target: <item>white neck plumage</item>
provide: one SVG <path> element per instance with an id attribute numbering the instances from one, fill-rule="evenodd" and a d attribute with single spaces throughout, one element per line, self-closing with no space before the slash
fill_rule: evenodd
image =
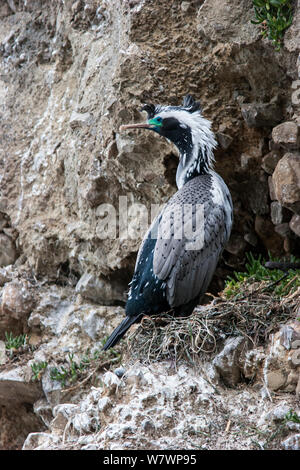
<path id="1" fill-rule="evenodd" d="M 195 177 L 207 173 L 213 169 L 214 159 L 214 155 L 213 150 L 216 148 L 217 144 L 215 137 L 211 129 L 211 123 L 200 115 L 200 113 L 194 113 L 190 116 L 193 118 L 189 127 L 191 131 L 191 144 L 187 147 L 177 145 L 180 153 L 180 159 L 176 175 L 176 183 L 179 190 L 187 181 Z"/>

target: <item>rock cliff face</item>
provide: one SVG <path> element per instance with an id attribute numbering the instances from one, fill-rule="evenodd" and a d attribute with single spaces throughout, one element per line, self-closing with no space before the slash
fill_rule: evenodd
<path id="1" fill-rule="evenodd" d="M 269 42 L 260 40 L 259 28 L 249 22 L 253 15 L 250 1 L 221 2 L 207 1 L 178 2 L 132 1 L 69 1 L 43 2 L 4 2 L 1 8 L 1 128 L 1 194 L 0 207 L 4 225 L 1 241 L 3 265 L 9 264 L 19 256 L 38 275 L 56 278 L 62 273 L 73 273 L 77 280 L 88 271 L 100 276 L 110 275 L 125 286 L 132 269 L 135 254 L 142 235 L 138 233 L 128 241 L 117 224 L 118 239 L 102 239 L 103 203 L 112 204 L 119 215 L 119 196 L 126 196 L 130 223 L 136 226 L 133 204 L 142 203 L 150 210 L 150 204 L 163 204 L 175 190 L 173 174 L 177 158 L 172 148 L 152 134 L 119 135 L 119 124 L 141 119 L 138 110 L 141 104 L 148 101 L 177 104 L 188 91 L 201 100 L 205 116 L 212 120 L 220 145 L 216 155 L 216 167 L 230 186 L 235 204 L 235 227 L 229 249 L 231 264 L 253 247 L 269 249 L 275 254 L 284 254 L 284 238 L 271 227 L 271 236 L 265 237 L 259 219 L 270 221 L 270 214 L 267 177 L 271 173 L 261 168 L 262 160 L 270 151 L 268 146 L 275 147 L 280 158 L 291 148 L 295 152 L 299 143 L 297 121 L 294 115 L 299 102 L 291 96 L 297 89 L 297 10 L 294 24 L 286 34 L 285 47 L 277 53 Z M 280 203 L 288 206 L 290 220 L 294 210 L 299 211 L 297 202 L 285 202 L 278 191 L 275 196 Z M 299 159 L 294 157 L 295 163 L 289 166 L 291 180 L 299 173 Z M 272 127 L 286 120 L 284 127 L 271 135 Z M 299 194 L 291 189 L 293 195 L 285 196 L 299 199 Z M 282 162 L 275 175 L 280 180 Z M 294 251 L 287 242 L 286 252 Z"/>
<path id="2" fill-rule="evenodd" d="M 300 216 L 299 92 L 300 88 L 299 37 L 300 5 L 296 1 L 293 24 L 286 33 L 282 49 L 277 53 L 270 41 L 261 39 L 259 27 L 251 23 L 253 12 L 251 0 L 194 0 L 190 1 L 148 0 L 6 0 L 0 4 L 0 257 L 1 274 L 0 339 L 4 340 L 4 332 L 40 334 L 54 327 L 47 316 L 65 314 L 76 330 L 75 311 L 84 316 L 86 339 L 98 340 L 116 313 L 110 306 L 123 305 L 144 228 L 140 207 L 146 207 L 149 224 L 152 205 L 163 204 L 175 191 L 176 150 L 157 136 L 140 132 L 120 134 L 118 129 L 121 124 L 144 119 L 138 111 L 144 102 L 177 104 L 189 92 L 201 101 L 204 115 L 212 121 L 219 143 L 216 153 L 216 169 L 224 178 L 232 193 L 235 213 L 234 229 L 215 282 L 215 290 L 220 289 L 224 273 L 243 264 L 245 251 L 276 255 L 299 254 Z M 67 347 L 66 322 L 54 331 L 61 338 L 61 347 Z M 101 313 L 93 311 L 93 301 L 102 306 Z M 112 235 L 105 239 L 107 223 Z M 27 429 L 34 430 L 34 418 Z M 58 295 L 56 289 L 67 289 Z"/>

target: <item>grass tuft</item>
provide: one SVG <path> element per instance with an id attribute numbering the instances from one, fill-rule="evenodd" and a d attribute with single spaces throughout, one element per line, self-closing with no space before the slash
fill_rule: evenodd
<path id="1" fill-rule="evenodd" d="M 231 298 L 243 295 L 243 290 L 246 284 L 257 282 L 265 284 L 264 291 L 271 292 L 277 297 L 280 298 L 291 294 L 296 291 L 300 284 L 300 279 L 299 270 L 291 269 L 286 273 L 279 269 L 269 269 L 265 267 L 266 260 L 264 260 L 260 255 L 256 260 L 251 253 L 246 253 L 247 263 L 245 264 L 246 272 L 234 272 L 234 276 L 228 278 L 225 285 L 224 294 L 227 298 Z M 290 261 L 295 263 L 300 261 L 293 256 L 292 255 Z"/>
<path id="2" fill-rule="evenodd" d="M 53 367 L 50 370 L 50 376 L 51 380 L 59 382 L 63 388 L 71 385 L 81 379 L 84 379 L 91 370 L 96 370 L 104 365 L 109 367 L 110 363 L 115 363 L 121 361 L 121 355 L 117 349 L 112 348 L 108 351 L 96 350 L 92 353 L 87 350 L 85 354 L 81 358 L 79 362 L 74 361 L 74 353 L 69 353 L 66 361 L 63 366 Z M 106 338 L 102 342 L 104 345 Z"/>
<path id="3" fill-rule="evenodd" d="M 45 361 L 39 361 L 41 362 L 36 362 L 32 364 L 31 363 L 32 375 L 32 381 L 37 381 L 41 380 L 41 378 L 44 372 L 48 365 L 49 364 Z"/>
<path id="4" fill-rule="evenodd" d="M 260 24 L 262 28 L 262 32 L 261 33 L 263 37 L 272 40 L 276 50 L 280 50 L 282 44 L 285 31 L 288 29 L 292 22 L 293 16 L 293 0 L 253 0 L 253 4 L 255 15 L 255 20 L 250 20 L 254 24 Z"/>
<path id="5" fill-rule="evenodd" d="M 27 345 L 29 339 L 27 334 L 25 334 L 17 336 L 13 336 L 12 332 L 5 332 L 5 346 L 7 350 L 17 350 Z"/>

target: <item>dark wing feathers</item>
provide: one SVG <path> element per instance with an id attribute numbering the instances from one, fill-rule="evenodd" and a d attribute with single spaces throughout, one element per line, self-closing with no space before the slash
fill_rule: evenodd
<path id="1" fill-rule="evenodd" d="M 227 228 L 228 224 L 226 211 L 223 205 L 214 202 L 211 191 L 212 179 L 208 174 L 193 179 L 173 196 L 165 208 L 159 224 L 158 237 L 154 251 L 153 268 L 158 278 L 167 281 L 167 300 L 172 308 L 186 303 L 206 291 L 216 268 L 219 258 L 228 239 L 229 235 Z M 192 242 L 185 237 L 177 238 L 173 236 L 176 231 L 176 223 L 172 222 L 171 213 L 174 212 L 174 219 L 183 225 L 188 222 L 185 211 L 181 210 L 183 205 L 191 204 L 194 210 L 197 205 L 204 205 L 204 244 L 202 249 L 192 250 L 188 249 L 187 243 Z M 187 212 L 191 217 L 195 217 L 195 210 Z M 195 228 L 195 219 L 193 223 Z"/>

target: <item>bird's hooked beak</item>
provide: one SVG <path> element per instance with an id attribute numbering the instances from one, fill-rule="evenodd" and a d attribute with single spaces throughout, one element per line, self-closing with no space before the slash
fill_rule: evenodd
<path id="1" fill-rule="evenodd" d="M 145 129 L 152 129 L 155 127 L 151 124 L 147 123 L 136 123 L 138 124 L 133 124 L 121 125 L 119 129 L 120 131 L 121 132 L 125 130 L 132 129 L 140 129 L 138 128 Z"/>

